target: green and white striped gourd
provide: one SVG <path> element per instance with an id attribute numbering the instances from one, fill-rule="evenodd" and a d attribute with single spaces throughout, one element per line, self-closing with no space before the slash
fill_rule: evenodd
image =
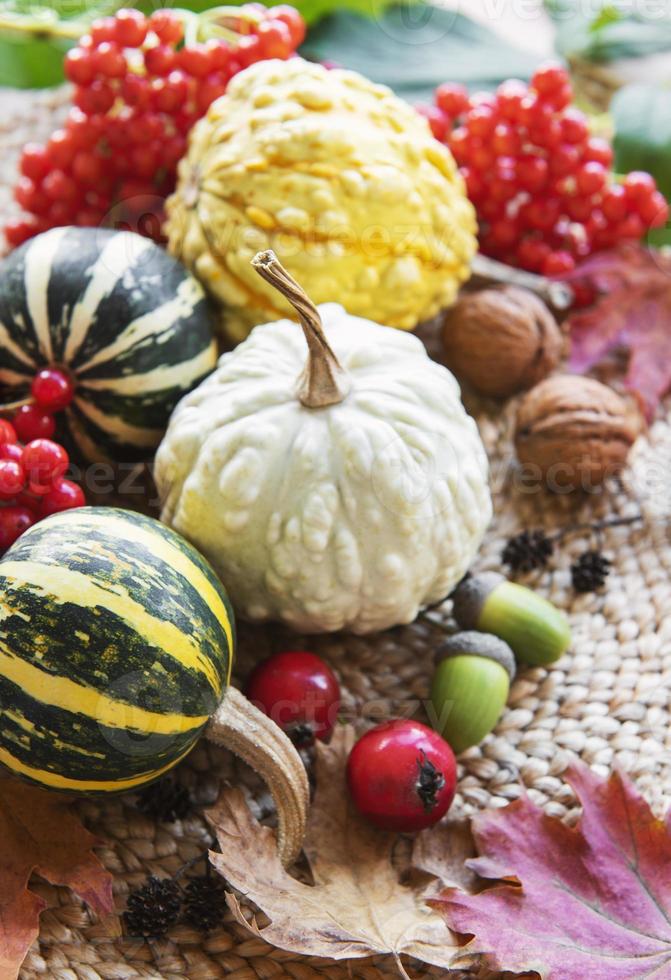
<path id="1" fill-rule="evenodd" d="M 76 382 L 75 400 L 63 414 L 64 438 L 85 460 L 135 461 L 150 458 L 161 438 L 175 403 L 213 370 L 217 359 L 213 317 L 202 287 L 181 264 L 149 240 L 133 233 L 89 228 L 60 227 L 39 235 L 10 254 L 0 266 L 0 399 L 4 405 L 25 397 L 37 369 L 49 365 L 64 366 Z"/>
<path id="2" fill-rule="evenodd" d="M 281 845 L 288 859 L 302 839 L 308 795 L 304 768 L 291 743 L 278 727 L 229 685 L 235 645 L 234 617 L 225 590 L 207 562 L 183 538 L 155 520 L 130 511 L 89 506 L 52 516 L 27 530 L 0 561 L 0 761 L 13 773 L 43 786 L 71 793 L 111 793 L 134 790 L 161 776 L 187 755 L 207 726 L 209 737 L 235 750 L 264 775 L 275 792 L 281 814 Z"/>

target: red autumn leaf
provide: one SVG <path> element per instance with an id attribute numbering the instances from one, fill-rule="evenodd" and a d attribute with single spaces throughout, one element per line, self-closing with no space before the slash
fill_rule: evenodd
<path id="1" fill-rule="evenodd" d="M 68 799 L 10 779 L 2 779 L 0 783 L 0 977 L 4 980 L 15 980 L 28 949 L 38 934 L 39 915 L 45 907 L 44 901 L 27 887 L 31 875 L 34 871 L 53 884 L 69 886 L 99 914 L 108 914 L 113 910 L 112 879 L 92 851 L 97 839 L 85 829 L 71 808 Z"/>
<path id="2" fill-rule="evenodd" d="M 654 250 L 637 245 L 623 245 L 619 249 L 598 253 L 579 266 L 568 278 L 589 285 L 600 297 L 595 305 L 570 317 L 568 323 L 571 336 L 570 368 L 577 373 L 588 371 L 613 351 L 623 349 L 630 352 L 624 385 L 640 399 L 647 418 L 651 420 L 661 398 L 671 387 L 671 259 Z"/>
<path id="3" fill-rule="evenodd" d="M 486 811 L 474 818 L 472 828 L 479 857 L 467 863 L 480 877 L 504 882 L 472 896 L 450 888 L 429 904 L 441 912 L 450 928 L 459 933 L 475 936 L 463 952 L 482 953 L 495 970 L 536 971 L 545 980 L 668 980 L 671 976 L 671 814 L 666 821 L 658 820 L 630 782 L 618 773 L 603 781 L 581 763 L 568 770 L 567 777 L 584 807 L 579 823 L 573 828 L 545 814 L 525 797 L 501 810 Z"/>

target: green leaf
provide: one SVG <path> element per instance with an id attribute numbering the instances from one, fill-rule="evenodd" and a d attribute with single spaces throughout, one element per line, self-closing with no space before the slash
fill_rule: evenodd
<path id="1" fill-rule="evenodd" d="M 614 148 L 615 152 L 615 167 L 618 172 L 625 173 L 631 170 L 645 170 L 653 174 L 661 191 L 671 200 L 671 168 L 668 163 L 671 158 L 671 91 L 652 85 L 640 83 L 626 86 L 617 92 L 611 105 L 611 112 L 615 128 Z"/>
<path id="2" fill-rule="evenodd" d="M 645 3 L 632 8 L 631 0 L 608 0 L 595 12 L 594 6 L 584 0 L 545 0 L 545 6 L 556 25 L 556 49 L 566 57 L 578 57 L 595 62 L 607 62 L 623 58 L 643 57 L 667 50 L 671 47 L 671 20 L 657 4 L 651 6 L 648 13 Z"/>
<path id="3" fill-rule="evenodd" d="M 19 88 L 40 88 L 60 84 L 64 81 L 63 66 L 63 58 L 67 45 L 45 41 L 35 41 L 21 42 L 0 38 L 0 86 Z"/>
<path id="4" fill-rule="evenodd" d="M 389 85 L 400 95 L 413 102 L 430 101 L 435 87 L 445 81 L 461 82 L 473 89 L 490 89 L 509 77 L 529 78 L 539 59 L 510 45 L 487 27 L 464 16 L 456 11 L 443 9 L 424 3 L 395 5 L 372 19 L 341 12 L 324 19 L 310 33 L 301 53 L 314 60 L 328 61 L 356 70 L 377 82 Z"/>

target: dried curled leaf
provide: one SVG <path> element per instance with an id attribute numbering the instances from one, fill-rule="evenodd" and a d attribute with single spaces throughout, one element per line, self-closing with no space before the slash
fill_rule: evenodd
<path id="1" fill-rule="evenodd" d="M 581 265 L 569 278 L 583 282 L 601 295 L 594 306 L 573 315 L 568 322 L 571 336 L 570 370 L 580 373 L 590 370 L 612 352 L 623 348 L 629 353 L 625 384 L 639 399 L 648 420 L 652 420 L 659 401 L 671 386 L 671 258 L 653 249 L 629 244 L 608 252 L 597 253 Z"/>
<path id="2" fill-rule="evenodd" d="M 505 882 L 473 896 L 449 889 L 430 904 L 441 912 L 451 929 L 474 937 L 465 949 L 485 955 L 492 968 L 513 971 L 535 970 L 546 980 L 636 980 L 671 977 L 671 818 L 659 821 L 628 779 L 616 773 L 604 781 L 581 763 L 568 771 L 567 778 L 583 805 L 582 819 L 573 828 L 545 814 L 525 797 L 503 809 L 484 812 L 473 819 L 472 826 L 480 857 L 467 863 L 482 878 Z"/>
<path id="3" fill-rule="evenodd" d="M 16 978 L 23 959 L 38 933 L 39 916 L 45 905 L 42 899 L 26 887 L 33 871 L 53 884 L 68 886 L 99 914 L 109 914 L 113 909 L 111 876 L 103 867 L 92 851 L 97 841 L 83 826 L 71 808 L 68 799 L 10 779 L 0 780 L 0 976 L 5 980 Z"/>
<path id="4" fill-rule="evenodd" d="M 226 790 L 207 816 L 215 830 L 222 852 L 209 855 L 214 867 L 235 887 L 266 913 L 272 922 L 262 930 L 245 919 L 235 895 L 228 895 L 229 906 L 242 924 L 275 946 L 295 953 L 340 959 L 359 958 L 382 953 L 393 955 L 400 967 L 401 953 L 447 969 L 454 964 L 461 949 L 438 915 L 427 907 L 425 897 L 431 887 L 425 874 L 419 887 L 402 885 L 391 859 L 396 837 L 377 830 L 364 823 L 350 806 L 344 778 L 345 762 L 354 738 L 351 729 L 338 729 L 329 747 L 318 745 L 317 790 L 311 811 L 305 846 L 314 884 L 306 884 L 289 875 L 279 862 L 273 831 L 257 823 L 239 790 Z M 440 857 L 428 845 L 424 834 L 420 865 L 434 876 L 438 872 L 447 881 L 464 883 L 464 857 L 473 851 L 460 828 L 450 850 Z"/>

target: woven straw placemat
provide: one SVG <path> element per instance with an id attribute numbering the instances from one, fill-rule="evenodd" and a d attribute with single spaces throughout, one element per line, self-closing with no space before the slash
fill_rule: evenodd
<path id="1" fill-rule="evenodd" d="M 668 702 L 671 677 L 671 538 L 668 519 L 671 508 L 671 430 L 664 412 L 636 447 L 622 485 L 590 498 L 558 497 L 523 486 L 511 451 L 510 430 L 514 406 L 472 405 L 491 459 L 495 515 L 477 563 L 479 568 L 499 568 L 501 551 L 508 537 L 525 527 L 556 528 L 571 523 L 645 511 L 646 525 L 605 531 L 600 545 L 614 563 L 606 589 L 597 594 L 577 596 L 570 586 L 569 564 L 593 539 L 582 533 L 568 538 L 554 569 L 527 578 L 569 614 L 574 634 L 573 649 L 550 669 L 522 669 L 513 685 L 507 709 L 494 734 L 462 755 L 455 813 L 505 805 L 525 791 L 550 814 L 566 817 L 575 802 L 561 776 L 574 752 L 603 775 L 615 764 L 630 774 L 657 812 L 662 813 L 671 798 L 671 728 Z M 254 938 L 230 919 L 207 937 L 186 927 L 175 928 L 164 942 L 128 940 L 107 923 L 96 923 L 68 890 L 36 884 L 50 906 L 42 915 L 40 936 L 23 965 L 22 980 L 119 980 L 136 977 L 201 980 L 226 976 L 241 980 L 326 977 L 371 980 L 398 975 L 390 959 L 337 964 L 283 953 Z M 309 640 L 309 646 L 330 661 L 343 684 L 345 712 L 361 730 L 373 721 L 419 709 L 427 695 L 440 621 L 449 621 L 450 602 L 411 626 L 364 639 L 339 635 Z M 107 842 L 100 855 L 114 875 L 117 907 L 123 909 L 127 892 L 143 883 L 148 873 L 167 877 L 209 845 L 209 834 L 199 810 L 183 821 L 160 825 L 139 813 L 130 800 L 86 801 L 79 806 L 88 826 Z M 7 92 L 0 95 L 1 214 L 9 214 L 17 154 L 24 141 L 46 137 L 62 112 L 63 93 L 30 94 Z M 250 788 L 260 817 L 270 812 L 269 798 L 252 774 L 225 752 L 202 743 L 179 771 L 203 806 L 214 800 L 220 779 L 238 780 Z M 304 642 L 281 628 L 241 627 L 238 682 L 256 661 L 271 652 Z M 438 977 L 444 971 L 419 968 L 413 976 Z"/>

